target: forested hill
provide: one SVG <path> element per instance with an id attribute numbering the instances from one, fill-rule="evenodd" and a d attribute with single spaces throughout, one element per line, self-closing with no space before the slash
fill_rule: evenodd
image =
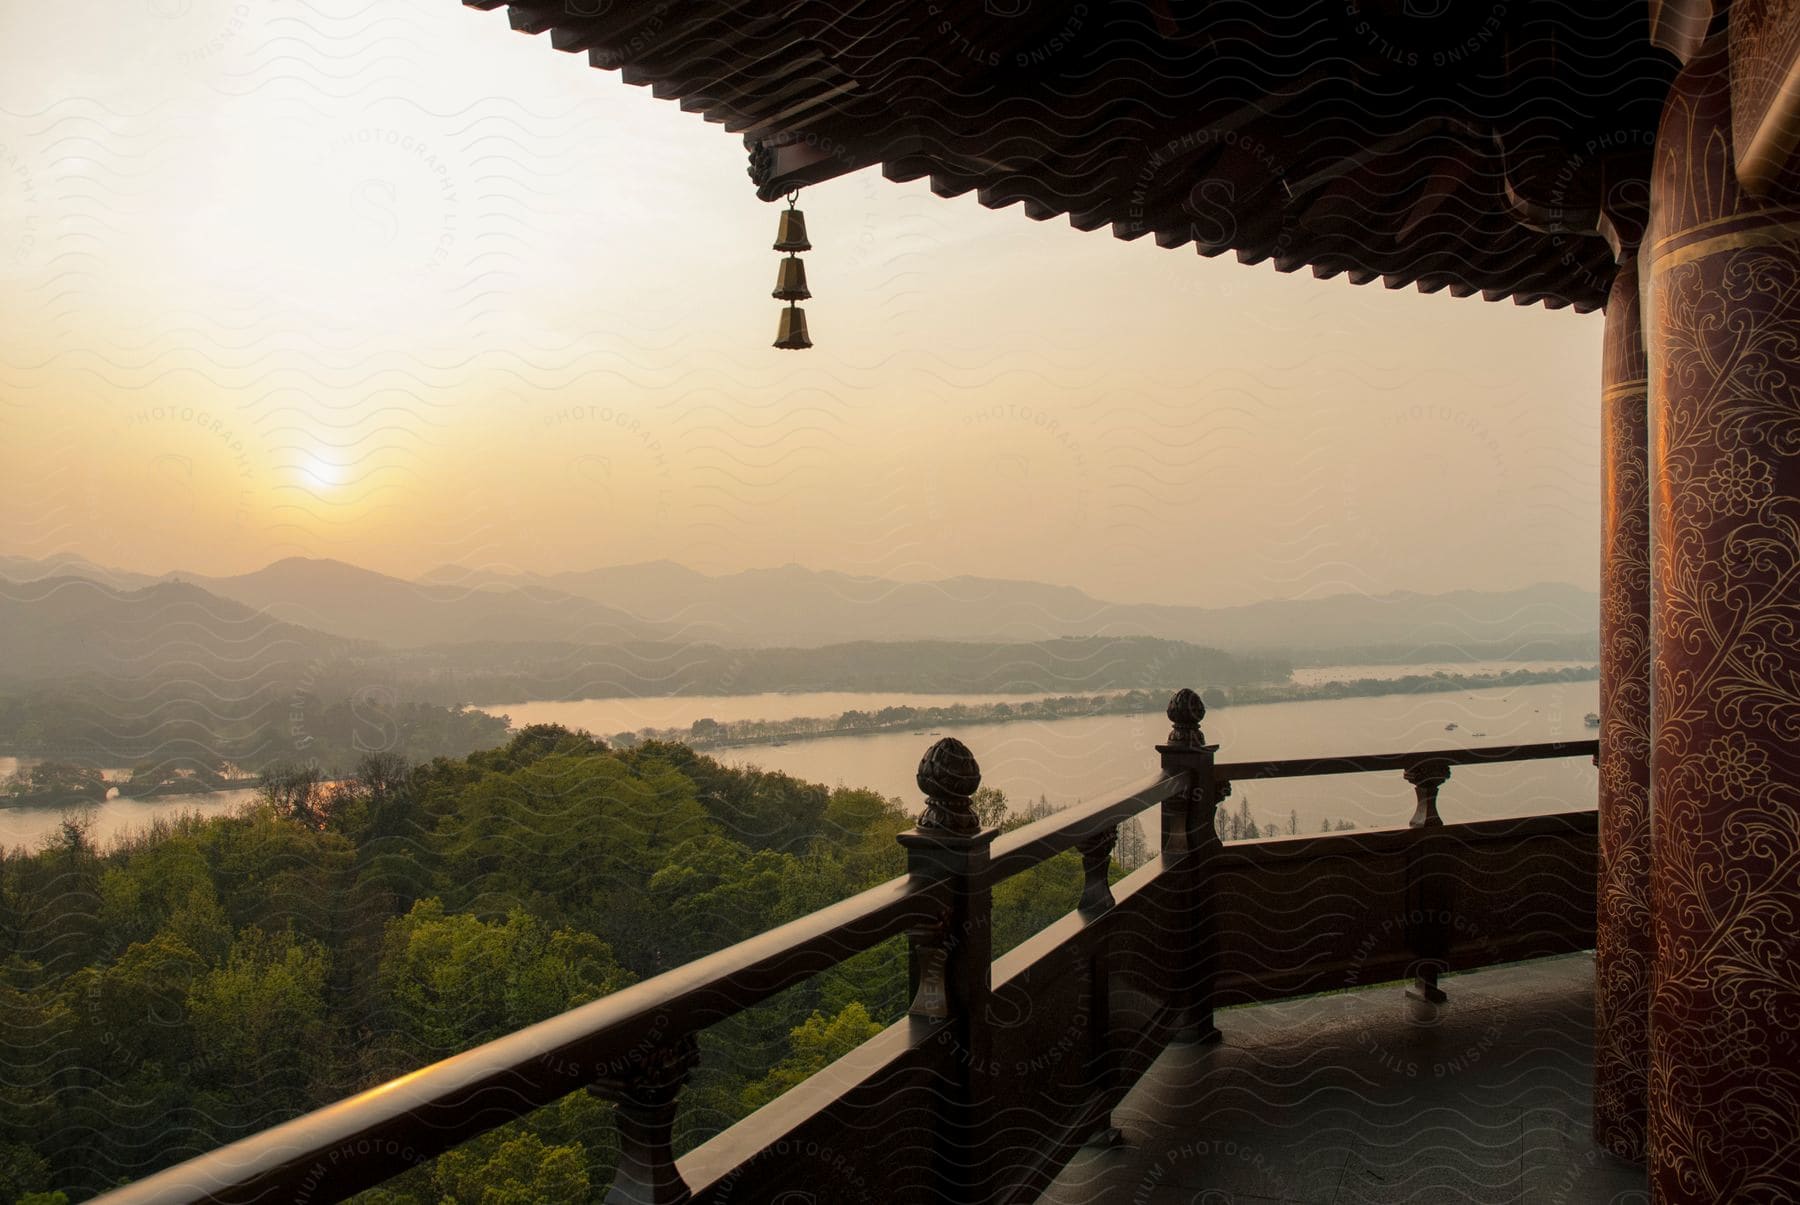
<path id="1" fill-rule="evenodd" d="M 407 648 L 439 643 L 530 639 L 592 645 L 655 641 L 749 648 L 813 647 L 871 641 L 1039 642 L 1064 637 L 1155 637 L 1242 652 L 1394 647 L 1394 660 L 1419 661 L 1442 656 L 1425 648 L 1448 648 L 1458 658 L 1544 656 L 1519 650 L 1594 636 L 1599 603 L 1593 590 L 1562 583 L 1538 583 L 1510 589 L 1340 594 L 1302 599 L 1273 599 L 1229 607 L 1203 607 L 1180 599 L 1123 603 L 1050 583 L 965 576 L 931 581 L 901 581 L 791 565 L 711 575 L 667 561 L 549 574 L 447 565 L 412 581 L 329 559 L 291 557 L 242 575 L 205 576 L 183 571 L 169 575 L 290 622 L 333 634 Z M 116 586 L 142 585 L 147 578 L 67 556 L 51 558 L 0 557 L 0 576 L 21 580 L 49 576 L 85 576 Z"/>
<path id="2" fill-rule="evenodd" d="M 744 649 L 684 640 L 600 642 L 543 638 L 563 630 L 520 617 L 507 628 L 507 638 L 394 648 L 299 626 L 188 583 L 165 582 L 129 591 L 73 577 L 0 585 L 0 680 L 41 682 L 87 675 L 95 679 L 200 679 L 201 693 L 233 699 L 246 679 L 277 679 L 331 699 L 380 683 L 411 698 L 448 705 L 494 698 L 560 698 L 785 691 L 918 691 L 980 693 L 1056 693 L 1155 686 L 1174 680 L 1226 685 L 1283 679 L 1291 667 L 1279 655 L 1232 655 L 1210 647 L 1157 638 L 1089 636 L 1027 642 L 919 640 Z M 500 604 L 490 596 L 479 604 L 484 611 Z M 459 606 L 478 605 L 470 595 Z"/>
<path id="3" fill-rule="evenodd" d="M 229 698 L 198 691 L 178 680 L 135 691 L 115 680 L 79 679 L 0 693 L 0 753 L 96 767 L 137 766 L 215 771 L 226 765 L 255 774 L 274 762 L 305 761 L 332 775 L 349 772 L 368 750 L 394 751 L 420 760 L 440 755 L 458 755 L 505 739 L 507 721 L 482 712 L 400 699 L 384 688 L 360 688 L 350 694 L 325 697 L 310 689 L 311 684 L 271 678 L 249 681 Z"/>
<path id="4" fill-rule="evenodd" d="M 732 694 L 809 691 L 975 693 L 1055 693 L 1153 687 L 1185 682 L 1232 685 L 1285 680 L 1292 666 L 1279 656 L 1239 656 L 1187 643 L 1157 639 L 1092 637 L 1021 643 L 931 641 L 865 642 L 809 648 L 737 649 L 691 644 L 635 644 L 606 648 L 559 644 L 521 643 L 480 644 L 418 650 L 395 668 L 417 697 L 438 702 L 692 694 Z"/>
<path id="5" fill-rule="evenodd" d="M 747 650 L 677 641 L 604 646 L 537 641 L 469 643 L 397 650 L 300 627 L 186 583 L 162 582 L 130 590 L 75 576 L 0 583 L 0 753 L 101 765 L 174 760 L 200 768 L 229 762 L 254 772 L 274 760 L 303 758 L 332 771 L 347 771 L 360 750 L 385 749 L 420 758 L 464 753 L 502 736 L 504 723 L 462 705 L 495 700 L 802 691 L 1064 694 L 1198 682 L 1221 686 L 1281 680 L 1290 668 L 1274 656 L 1243 657 L 1176 641 L 1096 637 L 1018 644 L 926 641 Z M 516 634 L 530 637 L 537 629 L 522 623 Z"/>
<path id="6" fill-rule="evenodd" d="M 681 630 L 643 622 L 602 601 L 529 583 L 497 582 L 454 584 L 409 581 L 333 560 L 294 557 L 278 561 L 251 573 L 224 577 L 180 575 L 212 593 L 264 611 L 280 619 L 327 632 L 401 648 L 436 642 L 511 639 L 524 632 L 542 638 L 596 644 L 682 636 Z"/>
<path id="7" fill-rule="evenodd" d="M 410 768 L 393 757 L 372 757 L 340 788 L 322 789 L 308 776 L 288 777 L 264 805 L 240 817 L 168 822 L 114 850 L 96 851 L 74 822 L 42 851 L 0 853 L 0 1168 L 0 1202 L 75 1200 L 292 1117 L 765 930 L 901 873 L 904 858 L 895 840 L 919 805 L 751 770 L 731 770 L 677 745 L 651 743 L 623 754 L 557 728 L 526 729 L 502 748 Z M 687 1150 L 868 1038 L 905 1008 L 905 940 L 899 937 L 702 1034 L 702 1062 L 684 1096 L 678 1145 Z M 582 1091 L 466 1145 L 360 1199 L 367 1205 L 443 1205 L 448 1202 L 599 1202 L 618 1155 L 609 1105 Z M 1083 876 L 1073 851 L 996 887 L 996 954 L 1074 906 Z M 976 800 L 987 820 L 1013 824 L 1025 818 L 986 790 Z M 1143 857 L 1141 833 L 1126 832 L 1120 850 L 1128 861 Z"/>
<path id="8" fill-rule="evenodd" d="M 0 579 L 0 679 L 27 680 L 94 674 L 125 680 L 187 678 L 203 689 L 230 691 L 230 683 L 273 672 L 298 672 L 327 661 L 372 654 L 375 647 L 291 624 L 185 583 L 163 582 L 131 589 L 113 587 L 72 575 L 19 583 Z"/>
<path id="9" fill-rule="evenodd" d="M 299 627 L 185 583 L 163 582 L 129 590 L 82 578 L 62 577 L 19 583 L 0 581 L 0 753 L 105 766 L 152 760 L 208 770 L 227 762 L 253 772 L 272 761 L 299 758 L 346 772 L 363 750 L 388 749 L 420 757 L 463 753 L 504 738 L 504 721 L 460 709 L 434 706 L 403 695 L 376 668 L 384 657 L 376 646 Z"/>
<path id="10" fill-rule="evenodd" d="M 426 581 L 458 587 L 528 585 L 606 602 L 646 622 L 679 627 L 688 638 L 735 646 L 807 646 L 878 640 L 1036 641 L 1064 636 L 1160 637 L 1239 651 L 1429 643 L 1472 649 L 1503 649 L 1529 641 L 1592 634 L 1597 626 L 1598 600 L 1593 591 L 1562 583 L 1540 583 L 1499 591 L 1465 590 L 1434 594 L 1400 591 L 1379 595 L 1348 593 L 1305 599 L 1275 599 L 1228 607 L 1205 607 L 1179 601 L 1126 603 L 1043 582 L 964 576 L 932 581 L 900 581 L 790 565 L 715 575 L 661 561 L 545 575 L 446 565 L 426 575 Z"/>

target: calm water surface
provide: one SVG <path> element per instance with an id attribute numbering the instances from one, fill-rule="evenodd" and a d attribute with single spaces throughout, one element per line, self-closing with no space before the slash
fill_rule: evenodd
<path id="1" fill-rule="evenodd" d="M 1458 692 L 1277 703 L 1214 710 L 1204 727 L 1223 761 L 1355 754 L 1591 738 L 1582 716 L 1598 709 L 1596 681 Z M 1161 715 L 1145 714 L 939 728 L 940 735 L 958 735 L 976 752 L 986 781 L 1020 802 L 1042 796 L 1059 806 L 1107 795 L 1155 768 L 1154 745 L 1167 735 Z M 523 702 L 483 705 L 482 710 L 509 715 L 515 726 L 552 721 L 602 734 L 688 725 L 703 716 L 722 721 L 839 715 L 847 709 L 1031 700 L 1044 696 L 817 692 L 811 693 Z M 713 755 L 730 764 L 761 766 L 832 785 L 867 786 L 912 802 L 918 798 L 913 773 L 932 736 L 902 732 L 717 749 Z M 1247 798 L 1257 822 L 1315 832 L 1324 820 L 1349 820 L 1364 828 L 1403 824 L 1412 811 L 1412 792 L 1397 773 L 1240 784 L 1229 804 L 1235 808 Z M 1458 769 L 1441 794 L 1440 809 L 1447 820 L 1506 817 L 1594 806 L 1596 778 L 1587 758 Z M 96 838 L 106 844 L 164 814 L 227 814 L 255 797 L 244 789 L 201 797 L 158 800 L 111 799 L 88 810 Z M 1573 666 L 1583 662 L 1496 662 L 1469 664 L 1310 667 L 1295 672 L 1296 681 L 1313 682 L 1436 672 L 1475 673 Z M 0 846 L 34 846 L 58 827 L 59 811 L 0 809 Z M 19 769 L 19 759 L 0 757 L 0 778 Z"/>
<path id="2" fill-rule="evenodd" d="M 1396 665 L 1387 664 L 1367 665 L 1335 665 L 1296 667 L 1290 676 L 1291 681 L 1301 685 L 1313 685 L 1333 681 L 1355 681 L 1364 679 L 1389 680 L 1415 675 L 1429 676 L 1440 672 L 1453 676 L 1467 676 L 1524 671 L 1542 671 L 1594 666 L 1597 661 L 1590 659 L 1585 661 L 1576 660 L 1443 662 Z"/>
<path id="3" fill-rule="evenodd" d="M 557 723 L 603 736 L 620 732 L 686 727 L 702 717 L 724 722 L 838 716 L 852 709 L 875 710 L 889 706 L 944 707 L 959 703 L 1019 702 L 1047 697 L 1044 693 L 979 695 L 949 694 L 830 692 L 768 693 L 749 695 L 721 696 L 670 696 L 647 698 L 600 698 L 569 701 L 531 701 L 475 705 L 489 714 L 509 716 L 515 728 L 537 723 Z"/>
<path id="4" fill-rule="evenodd" d="M 1459 692 L 1278 703 L 1217 709 L 1206 717 L 1204 729 L 1222 761 L 1347 755 L 1593 738 L 1582 717 L 1598 708 L 1596 681 Z M 1016 802 L 1044 796 L 1059 807 L 1108 795 L 1156 768 L 1155 744 L 1166 737 L 1167 723 L 1160 715 L 1144 714 L 972 726 L 942 734 L 961 736 L 981 762 L 984 784 L 999 788 Z M 902 732 L 715 750 L 713 756 L 732 764 L 758 765 L 829 784 L 868 786 L 912 802 L 919 798 L 913 774 L 931 738 Z M 1413 792 L 1397 773 L 1240 783 L 1229 803 L 1234 809 L 1247 799 L 1254 819 L 1287 829 L 1291 818 L 1300 832 L 1317 831 L 1324 820 L 1348 820 L 1363 828 L 1404 824 L 1413 811 Z M 1440 794 L 1440 810 L 1447 821 L 1508 817 L 1594 807 L 1597 773 L 1587 757 L 1457 769 Z"/>
<path id="5" fill-rule="evenodd" d="M 568 701 L 527 700 L 473 705 L 482 712 L 509 716 L 516 728 L 536 723 L 558 723 L 604 736 L 620 732 L 687 727 L 702 717 L 724 722 L 837 716 L 851 709 L 872 710 L 887 706 L 942 707 L 960 702 L 979 703 L 1018 702 L 1046 698 L 1046 693 L 968 695 L 952 693 L 772 692 L 749 695 L 705 696 L 686 695 L 645 698 L 596 698 Z M 1500 674 L 1508 671 L 1561 669 L 1594 664 L 1590 661 L 1500 661 L 1311 666 L 1294 669 L 1290 680 L 1303 686 L 1331 681 L 1384 680 L 1442 672 L 1454 675 Z M 1092 695 L 1116 692 L 1073 692 Z"/>
<path id="6" fill-rule="evenodd" d="M 154 817 L 172 817 L 185 812 L 210 816 L 228 814 L 255 798 L 255 789 L 242 789 L 195 796 L 146 799 L 108 798 L 105 802 L 85 808 L 67 810 L 84 814 L 92 821 L 91 836 L 105 848 L 124 835 L 145 828 Z M 0 808 L 0 848 L 24 847 L 31 850 L 59 827 L 64 809 Z M 41 759 L 0 757 L 0 781 Z M 109 768 L 101 771 L 110 782 L 128 777 L 128 768 Z"/>

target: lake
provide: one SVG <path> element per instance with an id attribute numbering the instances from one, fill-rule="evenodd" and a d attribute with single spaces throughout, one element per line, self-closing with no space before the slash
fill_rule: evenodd
<path id="1" fill-rule="evenodd" d="M 256 797 L 255 789 L 240 789 L 195 796 L 137 799 L 114 796 L 84 810 L 92 821 L 91 836 L 104 847 L 116 841 L 121 836 L 144 827 L 157 816 L 172 817 L 187 811 L 209 816 L 228 814 Z M 0 848 L 34 847 L 59 826 L 63 812 L 59 809 L 0 808 Z M 0 756 L 0 778 L 8 777 L 20 767 L 21 759 Z M 109 780 L 126 776 L 127 770 L 105 770 Z M 25 759 L 26 765 L 37 759 Z"/>
<path id="2" fill-rule="evenodd" d="M 1295 667 L 1289 679 L 1299 685 L 1317 685 L 1329 681 L 1390 680 L 1413 675 L 1430 676 L 1440 672 L 1452 676 L 1469 676 L 1520 671 L 1542 671 L 1568 669 L 1596 665 L 1595 659 L 1582 660 L 1492 661 L 1443 662 L 1399 664 L 1330 665 Z"/>
<path id="3" fill-rule="evenodd" d="M 1384 752 L 1591 738 L 1582 718 L 1599 707 L 1597 681 L 1277 703 L 1218 709 L 1209 715 L 1204 728 L 1224 761 Z M 1155 767 L 1154 745 L 1167 735 L 1161 715 L 1140 714 L 968 726 L 953 733 L 970 745 L 984 769 L 984 781 L 1020 803 L 1042 795 L 1058 806 L 1099 797 Z M 485 707 L 511 715 L 515 723 L 556 722 L 601 733 L 688 725 L 705 715 L 722 721 L 834 715 L 893 704 L 924 706 L 1043 697 L 838 693 L 528 702 Z M 867 786 L 912 802 L 919 795 L 912 779 L 920 757 L 933 738 L 908 731 L 740 746 L 710 752 L 726 764 L 762 766 L 831 785 Z M 1404 823 L 1412 812 L 1412 791 L 1397 774 L 1269 781 L 1239 788 L 1230 803 L 1236 808 L 1247 796 L 1254 818 L 1315 832 L 1323 820 L 1348 820 L 1364 828 Z M 1591 807 L 1595 798 L 1595 769 L 1586 758 L 1457 769 L 1440 796 L 1446 819 L 1495 818 Z M 1296 680 L 1313 682 L 1448 672 L 1476 673 L 1563 668 L 1592 663 L 1544 661 L 1411 665 L 1312 667 L 1295 673 Z"/>
<path id="4" fill-rule="evenodd" d="M 1598 683 L 1590 681 L 1468 691 L 1289 702 L 1222 708 L 1209 713 L 1203 726 L 1221 761 L 1333 756 L 1593 738 L 1582 717 L 1598 708 Z M 1167 738 L 1167 721 L 1156 713 L 978 725 L 939 733 L 963 738 L 981 763 L 984 784 L 999 788 L 1018 804 L 1044 795 L 1056 807 L 1102 797 L 1155 770 L 1155 744 Z M 777 769 L 811 781 L 876 788 L 913 804 L 921 799 L 913 779 L 919 759 L 934 738 L 903 732 L 718 749 L 711 754 L 726 763 Z M 1247 797 L 1253 819 L 1308 833 L 1327 821 L 1349 820 L 1361 828 L 1401 825 L 1413 814 L 1413 792 L 1398 773 L 1264 781 L 1238 785 L 1228 805 L 1236 809 Z M 1456 769 L 1440 795 L 1440 811 L 1447 822 L 1538 814 L 1595 806 L 1597 777 L 1588 757 Z"/>
<path id="5" fill-rule="evenodd" d="M 885 706 L 944 707 L 960 703 L 1023 702 L 1047 697 L 1042 693 L 987 695 L 865 692 L 771 692 L 751 695 L 715 696 L 665 696 L 642 698 L 599 698 L 568 701 L 530 701 L 473 705 L 480 711 L 510 717 L 515 728 L 537 723 L 557 723 L 603 736 L 652 728 L 688 727 L 701 717 L 723 722 L 789 719 L 799 717 L 836 717 L 852 709 L 878 709 Z"/>
<path id="6" fill-rule="evenodd" d="M 1221 761 L 1355 754 L 1591 738 L 1582 716 L 1598 709 L 1596 681 L 1535 686 L 1275 703 L 1217 709 L 1203 726 Z M 1167 722 L 1157 713 L 979 725 L 938 730 L 968 743 L 983 767 L 984 781 L 1020 803 L 1043 796 L 1058 806 L 1101 797 L 1155 768 L 1154 745 L 1166 737 Z M 511 715 L 515 726 L 552 721 L 602 734 L 687 725 L 704 716 L 722 721 L 838 715 L 849 709 L 1027 700 L 1041 695 L 976 696 L 905 693 L 814 692 L 810 693 L 545 701 L 484 705 L 483 710 Z M 711 753 L 728 764 L 761 766 L 832 785 L 865 786 L 918 803 L 913 777 L 920 757 L 934 738 L 909 731 L 735 747 Z M 1412 813 L 1412 792 L 1397 773 L 1272 781 L 1240 786 L 1229 803 L 1234 809 L 1247 797 L 1254 819 L 1287 829 L 1291 815 L 1299 831 L 1316 831 L 1322 821 L 1348 820 L 1363 828 L 1403 824 Z M 1596 772 L 1586 758 L 1458 769 L 1442 791 L 1440 809 L 1446 820 L 1505 817 L 1594 806 Z M 187 811 L 222 815 L 254 797 L 254 791 L 233 791 L 194 799 L 132 800 L 113 798 L 91 810 L 95 836 L 105 844 L 158 816 Z M 1548 668 L 1584 663 L 1516 662 L 1473 665 L 1311 667 L 1307 681 L 1403 676 L 1440 670 L 1463 673 Z M 56 811 L 0 809 L 0 846 L 34 846 L 60 822 Z M 18 768 L 16 759 L 0 758 L 0 777 Z"/>
<path id="7" fill-rule="evenodd" d="M 871 710 L 886 706 L 943 707 L 959 703 L 1012 703 L 1047 698 L 1045 693 L 973 695 L 952 693 L 840 692 L 769 692 L 760 694 L 716 696 L 683 695 L 631 698 L 596 698 L 562 701 L 534 700 L 473 704 L 476 709 L 495 715 L 508 715 L 516 728 L 537 723 L 557 723 L 605 737 L 620 732 L 687 727 L 703 717 L 722 722 L 792 719 L 798 717 L 836 717 L 852 709 Z M 1540 671 L 1592 665 L 1592 661 L 1547 660 L 1308 666 L 1295 669 L 1289 678 L 1298 685 L 1315 685 L 1329 681 L 1386 680 L 1441 672 L 1454 675 L 1498 674 L 1510 671 Z M 1085 691 L 1075 693 L 1089 696 L 1119 692 Z"/>

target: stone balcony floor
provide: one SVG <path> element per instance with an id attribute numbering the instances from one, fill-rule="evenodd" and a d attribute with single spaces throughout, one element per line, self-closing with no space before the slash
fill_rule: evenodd
<path id="1" fill-rule="evenodd" d="M 1406 1000 L 1399 986 L 1224 1010 L 1217 1017 L 1222 1044 L 1171 1046 L 1114 1113 L 1124 1144 L 1082 1149 L 1041 1200 L 1056 1205 L 1258 1205 L 1268 1202 L 1561 1205 L 1648 1202 L 1644 1170 L 1595 1148 L 1590 1138 L 1593 958 L 1584 954 L 1446 976 L 1442 983 L 1450 1002 L 1434 1011 Z"/>

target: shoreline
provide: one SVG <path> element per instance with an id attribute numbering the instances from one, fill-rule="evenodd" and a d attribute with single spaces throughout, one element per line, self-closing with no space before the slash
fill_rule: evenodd
<path id="1" fill-rule="evenodd" d="M 907 717 L 851 727 L 820 728 L 812 726 L 832 722 L 832 717 L 795 717 L 774 721 L 719 722 L 723 736 L 696 736 L 690 728 L 652 729 L 650 737 L 637 736 L 633 743 L 657 740 L 683 744 L 697 752 L 849 737 L 883 735 L 951 724 L 966 726 L 1085 718 L 1107 715 L 1147 714 L 1164 710 L 1167 700 L 1159 693 L 1129 690 L 1091 695 L 1044 696 L 1034 704 L 959 704 L 940 709 L 910 709 Z M 1598 665 L 1579 665 L 1556 670 L 1523 670 L 1474 675 L 1412 675 L 1391 679 L 1360 679 L 1304 685 L 1289 683 L 1217 688 L 1205 696 L 1209 711 L 1224 707 L 1413 694 L 1436 694 L 1467 690 L 1591 681 L 1598 677 Z M 754 732 L 733 735 L 732 729 L 755 728 Z M 611 741 L 617 734 L 591 734 Z"/>
<path id="2" fill-rule="evenodd" d="M 232 781 L 224 785 L 196 790 L 167 790 L 155 789 L 131 794 L 121 787 L 113 787 L 118 791 L 117 795 L 98 798 L 82 795 L 67 795 L 47 799 L 0 796 L 0 810 L 67 810 L 73 808 L 99 807 L 115 801 L 150 802 L 176 801 L 188 799 L 201 800 L 216 795 L 255 789 L 262 782 L 259 778 Z M 20 756 L 12 753 L 4 756 Z"/>
<path id="3" fill-rule="evenodd" d="M 609 733 L 582 729 L 621 748 L 653 740 L 684 744 L 697 752 L 850 737 L 882 735 L 948 725 L 969 726 L 1156 713 L 1166 708 L 1166 694 L 1136 689 L 1117 689 L 1086 694 L 1052 695 L 1005 692 L 1011 702 L 952 703 L 941 707 L 892 706 L 871 711 L 868 723 L 842 726 L 842 716 L 797 716 L 774 720 L 718 721 L 708 735 L 697 735 L 691 726 Z M 1204 693 L 1208 708 L 1419 694 L 1594 680 L 1598 675 L 1598 665 L 1579 663 L 1557 669 L 1500 671 L 1496 673 L 1408 675 L 1396 678 L 1363 678 L 1302 684 L 1289 681 L 1213 688 Z M 199 791 L 155 790 L 133 795 L 121 787 L 117 799 L 142 801 L 205 800 L 214 795 L 254 788 L 259 780 L 250 778 Z M 52 810 L 99 806 L 111 800 L 77 797 L 48 800 L 27 800 L 0 796 L 0 810 Z M 1 755 L 28 759 L 35 754 L 11 753 Z M 775 695 L 817 692 L 760 692 Z M 931 692 L 894 692 L 916 696 Z"/>

